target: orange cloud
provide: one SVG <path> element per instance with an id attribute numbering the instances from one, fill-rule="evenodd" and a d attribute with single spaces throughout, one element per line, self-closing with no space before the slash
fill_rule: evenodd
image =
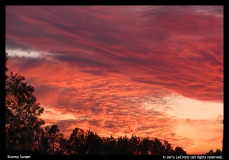
<path id="1" fill-rule="evenodd" d="M 206 143 L 210 141 L 213 143 L 222 136 L 220 128 L 222 124 L 213 123 L 208 129 L 212 131 L 215 126 L 217 131 L 213 133 L 206 139 L 199 140 L 185 132 L 178 133 L 175 129 L 185 127 L 184 123 L 189 123 L 189 130 L 205 122 L 197 123 L 201 118 L 195 121 L 186 121 L 177 115 L 171 115 L 169 111 L 177 108 L 173 101 L 175 94 L 206 102 L 216 102 L 223 104 L 223 6 L 217 6 L 94 6 L 6 6 L 6 50 L 10 56 L 7 65 L 9 70 L 25 76 L 27 82 L 35 87 L 35 95 L 40 103 L 46 108 L 43 117 L 47 124 L 57 124 L 67 137 L 75 127 L 92 130 L 103 136 L 121 136 L 135 134 L 141 137 L 154 136 L 168 140 L 187 149 L 192 152 L 197 152 L 203 145 L 207 153 Z M 198 134 L 203 130 L 199 129 L 194 132 Z M 220 146 L 218 142 L 215 146 Z"/>

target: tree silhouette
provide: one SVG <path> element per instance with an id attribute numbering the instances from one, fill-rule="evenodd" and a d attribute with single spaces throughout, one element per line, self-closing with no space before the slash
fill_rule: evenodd
<path id="1" fill-rule="evenodd" d="M 222 151 L 220 149 L 216 149 L 215 153 L 212 149 L 210 151 L 205 154 L 208 155 L 222 155 Z"/>
<path id="2" fill-rule="evenodd" d="M 40 133 L 40 126 L 44 124 L 44 121 L 38 118 L 44 109 L 39 106 L 39 103 L 36 103 L 36 97 L 33 96 L 34 88 L 22 81 L 26 79 L 22 76 L 16 74 L 14 75 L 11 71 L 10 76 L 6 76 L 5 93 L 5 118 L 6 124 L 5 122 L 6 142 L 6 150 L 31 151 L 35 149 L 37 137 Z"/>
<path id="3" fill-rule="evenodd" d="M 103 136 L 103 150 L 104 154 L 112 155 L 116 154 L 115 148 L 116 146 L 116 142 L 115 138 L 111 136 L 111 137 L 104 138 Z"/>
<path id="4" fill-rule="evenodd" d="M 33 87 L 24 82 L 25 78 L 17 74 L 13 75 L 12 71 L 8 77 L 6 74 L 5 95 L 5 141 L 6 151 L 26 151 L 31 153 L 52 154 L 60 154 L 73 155 L 88 154 L 93 155 L 100 154 L 105 155 L 109 154 L 113 155 L 117 154 L 132 155 L 152 155 L 171 154 L 186 155 L 186 152 L 182 148 L 177 146 L 174 151 L 169 141 L 164 141 L 163 143 L 157 138 L 153 139 L 145 138 L 141 139 L 133 134 L 130 139 L 126 136 L 115 139 L 114 137 L 105 138 L 101 138 L 95 133 L 90 130 L 86 132 L 79 128 L 75 128 L 69 138 L 70 139 L 65 139 L 63 135 L 59 130 L 57 125 L 46 126 L 44 129 L 40 126 L 44 125 L 44 121 L 38 117 L 43 113 L 44 109 L 36 101 L 36 97 L 32 94 L 35 91 Z M 214 152 L 211 149 L 207 154 L 219 154 L 223 153 L 219 149 Z M 5 72 L 9 69 L 5 68 Z M 7 62 L 7 56 L 5 62 Z"/>
<path id="5" fill-rule="evenodd" d="M 174 154 L 174 151 L 170 143 L 167 142 L 169 141 L 164 141 L 164 145 L 163 143 L 164 148 L 163 153 L 169 155 Z"/>
<path id="6" fill-rule="evenodd" d="M 131 153 L 135 155 L 140 154 L 140 147 L 139 149 L 140 142 L 140 138 L 138 137 L 135 136 L 137 135 L 131 135 L 133 136 L 129 139 L 130 147 L 130 151 L 133 152 Z"/>
<path id="7" fill-rule="evenodd" d="M 151 152 L 152 155 L 159 155 L 163 154 L 164 148 L 164 147 L 161 141 L 157 138 L 155 138 L 152 143 Z"/>
<path id="8" fill-rule="evenodd" d="M 60 147 L 61 141 L 63 137 L 63 134 L 58 132 L 60 131 L 59 130 L 57 125 L 52 125 L 51 127 L 47 126 L 45 127 L 45 131 L 44 135 L 42 139 L 43 139 L 43 143 L 44 149 L 48 151 L 49 153 L 53 154 L 57 154 L 61 153 Z"/>
<path id="9" fill-rule="evenodd" d="M 71 134 L 68 143 L 69 141 L 69 145 L 67 153 L 72 154 L 86 154 L 87 150 L 86 145 L 86 134 L 82 129 L 76 128 L 72 131 L 74 132 Z"/>
<path id="10" fill-rule="evenodd" d="M 179 155 L 187 155 L 187 154 L 182 148 L 177 146 L 175 149 L 174 154 Z"/>
<path id="11" fill-rule="evenodd" d="M 218 155 L 222 154 L 221 150 L 220 149 L 216 149 L 215 154 Z"/>
<path id="12" fill-rule="evenodd" d="M 59 144 L 60 142 L 60 149 L 62 154 L 65 155 L 70 155 L 70 145 L 69 140 L 63 137 L 62 140 L 61 138 Z"/>
<path id="13" fill-rule="evenodd" d="M 143 139 L 140 141 L 139 149 L 140 147 L 140 154 L 144 155 L 148 155 L 150 151 L 150 146 L 152 145 L 152 141 L 149 140 L 148 137 Z"/>
<path id="14" fill-rule="evenodd" d="M 85 144 L 87 148 L 88 149 L 87 154 L 97 155 L 99 154 L 103 154 L 102 150 L 103 146 L 103 142 L 101 138 L 95 133 L 89 130 L 88 132 L 87 130 L 86 138 L 86 142 Z"/>
<path id="15" fill-rule="evenodd" d="M 130 150 L 131 147 L 129 146 L 131 146 L 129 142 L 129 140 L 126 135 L 123 137 L 118 137 L 118 139 L 116 145 L 116 154 L 123 154 L 127 155 L 132 154 Z"/>
<path id="16" fill-rule="evenodd" d="M 16 114 L 27 117 L 35 117 L 40 116 L 43 112 L 44 109 L 39 106 L 39 103 L 36 103 L 36 98 L 33 94 L 34 90 L 34 87 L 31 86 L 24 82 L 21 82 L 26 79 L 24 77 L 17 74 L 13 75 L 12 71 L 6 81 L 6 97 L 5 102 L 7 107 L 10 109 Z"/>

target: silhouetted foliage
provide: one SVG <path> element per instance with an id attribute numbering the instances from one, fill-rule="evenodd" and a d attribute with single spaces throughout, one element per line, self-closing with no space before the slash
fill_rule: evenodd
<path id="1" fill-rule="evenodd" d="M 115 151 L 116 149 L 116 154 L 125 154 L 126 155 L 131 154 L 130 149 L 130 143 L 128 138 L 126 137 L 128 136 L 123 136 L 125 137 L 118 137 L 118 139 L 116 144 L 116 148 Z"/>
<path id="2" fill-rule="evenodd" d="M 89 130 L 88 132 L 87 130 L 85 145 L 87 149 L 87 154 L 91 154 L 94 155 L 99 154 L 103 154 L 102 150 L 103 148 L 103 142 L 101 138 L 95 133 Z"/>
<path id="3" fill-rule="evenodd" d="M 68 149 L 66 153 L 75 155 L 76 154 L 86 154 L 87 150 L 86 145 L 86 134 L 82 129 L 76 128 L 72 131 L 74 132 L 70 135 L 70 137 L 68 141 L 67 149 Z"/>
<path id="4" fill-rule="evenodd" d="M 129 139 L 130 147 L 130 151 L 133 153 L 131 154 L 138 155 L 140 152 L 140 138 L 138 137 L 135 136 L 137 135 L 131 135 L 133 136 Z"/>
<path id="5" fill-rule="evenodd" d="M 11 71 L 10 76 L 6 76 L 5 93 L 5 128 L 6 138 L 5 136 L 6 144 L 6 150 L 16 150 L 31 151 L 35 149 L 39 135 L 41 131 L 40 126 L 44 124 L 44 121 L 38 118 L 44 109 L 40 107 L 38 103 L 36 103 L 36 99 L 33 95 L 34 89 L 35 88 L 22 81 L 26 79 L 22 76 L 16 74 L 14 75 Z M 7 61 L 7 56 L 6 59 Z"/>
<path id="6" fill-rule="evenodd" d="M 43 141 L 42 146 L 44 147 L 44 151 L 47 151 L 48 153 L 55 154 L 59 154 L 61 153 L 61 149 L 60 145 L 62 141 L 63 135 L 62 133 L 59 133 L 59 130 L 57 125 L 53 125 L 51 126 L 46 126 L 42 136 L 42 143 Z"/>
<path id="7" fill-rule="evenodd" d="M 164 148 L 164 147 L 161 141 L 157 138 L 155 138 L 153 142 L 152 147 L 151 153 L 154 155 L 159 155 L 163 154 Z"/>
<path id="8" fill-rule="evenodd" d="M 174 153 L 174 151 L 170 143 L 167 142 L 169 141 L 164 141 L 164 153 L 169 155 L 173 155 Z"/>
<path id="9" fill-rule="evenodd" d="M 9 76 L 6 76 L 5 97 L 5 133 L 6 151 L 17 151 L 29 153 L 52 154 L 77 155 L 85 154 L 96 155 L 100 154 L 105 155 L 116 155 L 120 154 L 129 155 L 160 155 L 164 154 L 168 155 L 172 155 L 176 154 L 181 155 L 186 155 L 186 152 L 182 148 L 177 146 L 174 151 L 169 141 L 162 142 L 156 138 L 151 140 L 147 137 L 142 139 L 134 135 L 130 138 L 126 136 L 116 138 L 112 137 L 102 138 L 98 135 L 90 130 L 86 132 L 80 128 L 75 128 L 69 138 L 65 139 L 63 135 L 59 130 L 57 125 L 46 126 L 44 129 L 40 126 L 44 125 L 44 121 L 38 118 L 43 112 L 45 110 L 36 102 L 36 98 L 33 94 L 35 88 L 24 82 L 25 78 L 17 74 L 13 75 L 12 71 Z M 206 154 L 220 154 L 221 150 L 211 151 Z"/>
<path id="10" fill-rule="evenodd" d="M 116 142 L 115 138 L 111 136 L 111 137 L 104 138 L 103 136 L 103 151 L 105 154 L 112 155 L 116 154 L 115 148 L 116 146 Z"/>
<path id="11" fill-rule="evenodd" d="M 179 155 L 187 155 L 185 151 L 180 147 L 177 146 L 175 149 L 174 154 Z"/>
<path id="12" fill-rule="evenodd" d="M 205 154 L 208 155 L 222 155 L 222 151 L 220 149 L 216 149 L 215 153 L 212 149 L 210 151 Z"/>

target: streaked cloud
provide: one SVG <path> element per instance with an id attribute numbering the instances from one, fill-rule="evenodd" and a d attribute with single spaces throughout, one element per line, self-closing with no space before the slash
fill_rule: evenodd
<path id="1" fill-rule="evenodd" d="M 76 126 L 86 130 L 90 129 L 102 136 L 120 136 L 136 134 L 141 137 L 154 136 L 171 141 L 175 145 L 179 145 L 192 152 L 197 151 L 201 146 L 208 150 L 206 144 L 210 141 L 214 142 L 222 137 L 221 130 L 222 124 L 218 123 L 223 116 L 223 6 L 217 6 L 50 6 L 6 6 L 6 50 L 10 56 L 7 65 L 9 70 L 25 76 L 27 82 L 35 87 L 35 95 L 40 103 L 45 107 L 44 117 L 46 124 L 58 124 L 59 128 L 68 136 Z M 192 129 L 197 134 L 206 132 L 196 126 L 201 126 L 207 124 L 209 131 L 216 127 L 218 131 L 213 133 L 208 137 L 196 137 L 190 135 Z M 190 132 L 178 132 L 187 122 Z M 210 147 L 220 147 L 220 142 Z"/>

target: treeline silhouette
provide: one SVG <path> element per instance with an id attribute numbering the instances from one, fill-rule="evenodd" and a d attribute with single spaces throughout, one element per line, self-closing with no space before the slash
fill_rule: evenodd
<path id="1" fill-rule="evenodd" d="M 223 153 L 220 149 L 216 149 L 215 153 L 212 149 L 210 151 L 205 154 L 208 155 L 222 155 Z"/>
<path id="2" fill-rule="evenodd" d="M 133 134 L 129 139 L 127 136 L 115 138 L 111 136 L 106 138 L 104 137 L 100 137 L 95 133 L 89 130 L 85 131 L 79 128 L 74 129 L 69 138 L 65 138 L 56 125 L 47 126 L 43 128 L 41 127 L 46 123 L 38 117 L 43 113 L 44 109 L 36 101 L 36 97 L 32 94 L 35 91 L 33 87 L 24 82 L 25 78 L 17 74 L 11 72 L 9 76 L 6 75 L 6 81 L 5 88 L 6 92 L 5 99 L 5 140 L 6 152 L 23 152 L 30 153 L 49 154 L 78 155 L 86 154 L 93 155 L 97 154 L 106 155 L 114 155 L 118 154 L 133 155 L 186 155 L 187 153 L 180 147 L 172 148 L 171 144 L 166 141 L 161 142 L 158 138 L 153 139 L 145 138 L 141 139 Z M 7 61 L 7 52 L 6 54 L 6 63 Z M 6 72 L 9 69 L 5 68 Z"/>

